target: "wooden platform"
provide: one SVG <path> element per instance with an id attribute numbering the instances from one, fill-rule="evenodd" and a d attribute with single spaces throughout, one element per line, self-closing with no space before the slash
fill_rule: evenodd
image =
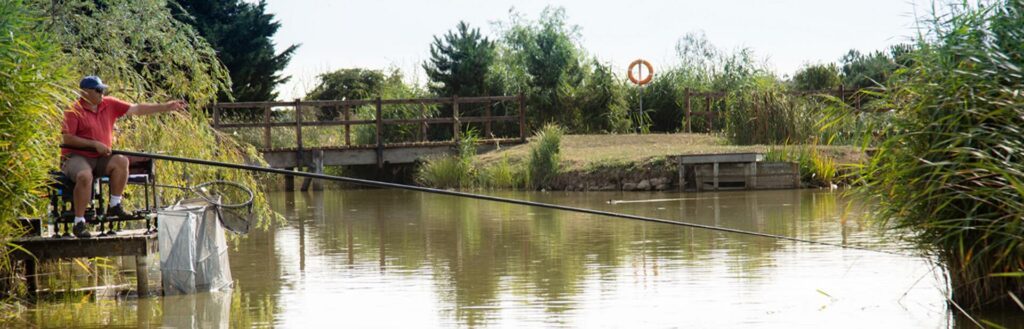
<path id="1" fill-rule="evenodd" d="M 763 189 L 796 188 L 800 186 L 799 168 L 793 163 L 763 163 L 764 155 L 759 153 L 727 153 L 725 154 L 702 154 L 673 156 L 677 166 L 679 181 L 679 191 L 685 191 L 688 181 L 693 182 L 695 191 L 729 189 Z"/>
<path id="2" fill-rule="evenodd" d="M 720 184 L 723 180 L 731 183 L 736 180 L 745 188 L 749 189 L 756 188 L 756 163 L 763 160 L 763 154 L 755 153 L 728 153 L 726 154 L 710 154 L 680 155 L 676 157 L 678 169 L 680 191 L 685 190 L 688 175 L 687 166 L 692 168 L 696 191 L 703 191 L 706 180 L 711 180 L 711 190 L 719 190 Z M 722 165 L 728 165 L 730 170 L 724 175 L 720 170 Z"/>
<path id="3" fill-rule="evenodd" d="M 28 281 L 28 290 L 31 294 L 37 291 L 38 285 L 36 269 L 40 262 L 56 259 L 128 256 L 135 256 L 137 268 L 136 272 L 137 280 L 137 287 L 139 296 L 145 296 L 149 293 L 148 280 L 149 255 L 157 253 L 158 249 L 157 233 L 146 233 L 144 229 L 119 231 L 117 235 L 99 237 L 97 232 L 92 232 L 94 236 L 89 238 L 80 238 L 28 237 L 16 239 L 10 243 L 25 249 L 12 248 L 11 259 L 25 262 Z"/>

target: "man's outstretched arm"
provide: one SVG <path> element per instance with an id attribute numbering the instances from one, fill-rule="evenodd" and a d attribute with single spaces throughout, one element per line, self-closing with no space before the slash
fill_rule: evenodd
<path id="1" fill-rule="evenodd" d="M 176 100 L 160 104 L 135 104 L 131 105 L 125 115 L 146 115 L 156 113 L 175 111 L 184 111 L 187 105 L 183 100 Z"/>

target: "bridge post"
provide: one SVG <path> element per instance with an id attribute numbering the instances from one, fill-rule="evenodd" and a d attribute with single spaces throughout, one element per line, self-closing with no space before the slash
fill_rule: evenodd
<path id="1" fill-rule="evenodd" d="M 520 140 L 522 143 L 526 143 L 526 132 L 525 109 L 525 96 L 523 92 L 520 92 L 518 96 L 518 102 L 520 134 Z"/>
<path id="2" fill-rule="evenodd" d="M 424 142 L 428 140 L 428 125 L 427 121 L 428 117 L 427 108 L 424 102 L 420 101 L 420 109 L 421 117 L 422 121 L 420 127 L 420 132 L 419 141 Z"/>
<path id="3" fill-rule="evenodd" d="M 689 88 L 685 88 L 684 99 L 685 108 L 686 132 L 688 133 L 692 133 L 691 116 L 691 92 Z"/>
<path id="4" fill-rule="evenodd" d="M 145 297 L 149 295 L 148 273 L 149 265 L 149 258 L 147 253 L 142 255 L 135 255 L 136 266 L 137 288 L 137 293 L 139 297 Z"/>
<path id="5" fill-rule="evenodd" d="M 457 146 L 460 142 L 460 130 L 459 107 L 458 98 L 457 94 L 452 96 L 453 133 L 453 140 Z"/>
<path id="6" fill-rule="evenodd" d="M 378 168 L 383 168 L 383 147 L 384 143 L 382 135 L 383 131 L 382 116 L 382 99 L 379 95 L 376 100 L 376 116 L 375 120 L 376 126 L 376 146 L 377 160 Z"/>
<path id="7" fill-rule="evenodd" d="M 707 129 L 707 132 L 710 133 L 712 132 L 712 108 L 711 104 L 712 100 L 712 96 L 708 93 L 705 97 L 705 117 Z"/>
<path id="8" fill-rule="evenodd" d="M 351 143 L 351 126 L 349 122 L 350 118 L 350 106 L 347 104 L 343 106 L 343 110 L 345 123 L 344 127 L 345 133 L 345 145 L 350 147 Z"/>
<path id="9" fill-rule="evenodd" d="M 264 142 L 263 149 L 272 149 L 271 138 L 271 107 L 267 105 L 264 109 Z"/>
<path id="10" fill-rule="evenodd" d="M 485 105 L 485 114 L 486 118 L 484 129 L 484 135 L 483 139 L 487 139 L 492 138 L 492 116 L 491 103 L 489 100 Z"/>
<path id="11" fill-rule="evenodd" d="M 295 176 L 291 175 L 287 175 L 284 177 L 285 181 L 285 191 L 294 191 L 295 189 Z M 291 167 L 293 168 L 286 168 L 284 169 L 291 171 L 293 171 L 297 168 Z"/>
<path id="12" fill-rule="evenodd" d="M 323 173 L 323 152 L 325 152 L 322 149 L 318 150 L 313 150 L 311 156 L 312 154 L 312 165 L 309 169 L 309 171 L 314 173 L 321 174 Z M 312 186 L 312 189 L 317 191 L 322 190 L 322 184 L 319 180 L 315 181 L 308 177 L 303 180 L 301 188 L 302 191 L 308 191 Z"/>
<path id="13" fill-rule="evenodd" d="M 25 267 L 27 281 L 26 284 L 27 291 L 30 295 L 34 295 L 38 289 L 39 280 L 38 279 L 38 263 L 36 259 L 32 258 L 27 259 L 23 260 Z"/>
<path id="14" fill-rule="evenodd" d="M 296 144 L 297 150 L 295 155 L 297 164 L 301 164 L 304 159 L 303 156 L 302 126 L 301 99 L 297 98 L 294 101 L 295 116 L 296 132 Z"/>

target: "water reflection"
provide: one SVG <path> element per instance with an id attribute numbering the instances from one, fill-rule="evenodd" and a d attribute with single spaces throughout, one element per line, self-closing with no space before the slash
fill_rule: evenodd
<path id="1" fill-rule="evenodd" d="M 419 327 L 817 327 L 826 324 L 832 327 L 964 328 L 972 326 L 946 309 L 940 272 L 924 259 L 680 227 L 419 193 L 388 190 L 329 190 L 315 193 L 287 192 L 271 193 L 272 206 L 288 218 L 286 225 L 248 235 L 229 254 L 237 286 L 227 303 L 222 296 L 180 300 L 171 297 L 120 302 L 106 310 L 103 302 L 89 303 L 71 318 L 97 313 L 106 314 L 102 326 L 130 323 L 141 326 L 222 327 L 227 319 L 230 327 L 280 327 L 297 328 L 330 326 Z M 646 216 L 902 252 L 907 246 L 882 239 L 865 220 L 865 206 L 824 191 L 760 191 L 748 192 L 683 194 L 665 193 L 565 193 L 495 192 L 500 196 Z M 39 307 L 32 323 L 40 327 L 69 327 L 75 322 L 42 320 L 57 314 L 56 307 Z M 1014 315 L 998 314 L 987 317 L 1005 325 L 1024 322 Z"/>
<path id="2" fill-rule="evenodd" d="M 204 328 L 225 329 L 229 328 L 231 302 L 230 293 L 222 292 L 210 292 L 188 295 L 178 295 L 165 297 L 162 301 L 162 326 L 184 329 L 195 329 Z M 140 320 L 140 323 L 145 323 L 148 328 L 148 321 L 144 322 Z"/>
<path id="3" fill-rule="evenodd" d="M 275 209 L 289 209 L 289 225 L 262 234 L 277 242 L 271 255 L 260 239 L 247 239 L 233 257 L 273 259 L 265 272 L 278 274 L 238 279 L 251 285 L 274 285 L 272 278 L 280 278 L 280 290 L 268 289 L 278 308 L 275 325 L 294 328 L 314 324 L 340 309 L 346 310 L 347 321 L 385 326 L 637 326 L 753 326 L 847 322 L 851 324 L 933 328 L 951 325 L 943 300 L 939 275 L 924 260 L 702 230 L 418 193 L 384 190 L 273 194 Z M 905 246 L 881 239 L 864 221 L 862 205 L 837 198 L 837 194 L 805 191 L 746 192 L 689 194 L 655 193 L 551 193 L 497 192 L 500 196 L 583 207 L 891 250 L 902 250 Z M 612 200 L 667 199 L 683 199 L 657 202 L 608 203 Z M 379 316 L 379 310 L 394 310 L 402 316 Z"/>

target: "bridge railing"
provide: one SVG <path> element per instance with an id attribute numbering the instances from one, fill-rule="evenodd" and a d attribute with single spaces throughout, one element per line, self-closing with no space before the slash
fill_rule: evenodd
<path id="1" fill-rule="evenodd" d="M 526 142 L 525 99 L 523 94 L 513 96 L 458 97 L 403 99 L 336 100 L 298 100 L 287 102 L 245 102 L 213 104 L 209 109 L 214 129 L 233 134 L 265 151 L 278 151 L 312 149 L 376 148 L 381 149 L 407 145 L 440 144 L 458 144 L 469 129 L 475 130 L 480 142 L 508 141 Z"/>

